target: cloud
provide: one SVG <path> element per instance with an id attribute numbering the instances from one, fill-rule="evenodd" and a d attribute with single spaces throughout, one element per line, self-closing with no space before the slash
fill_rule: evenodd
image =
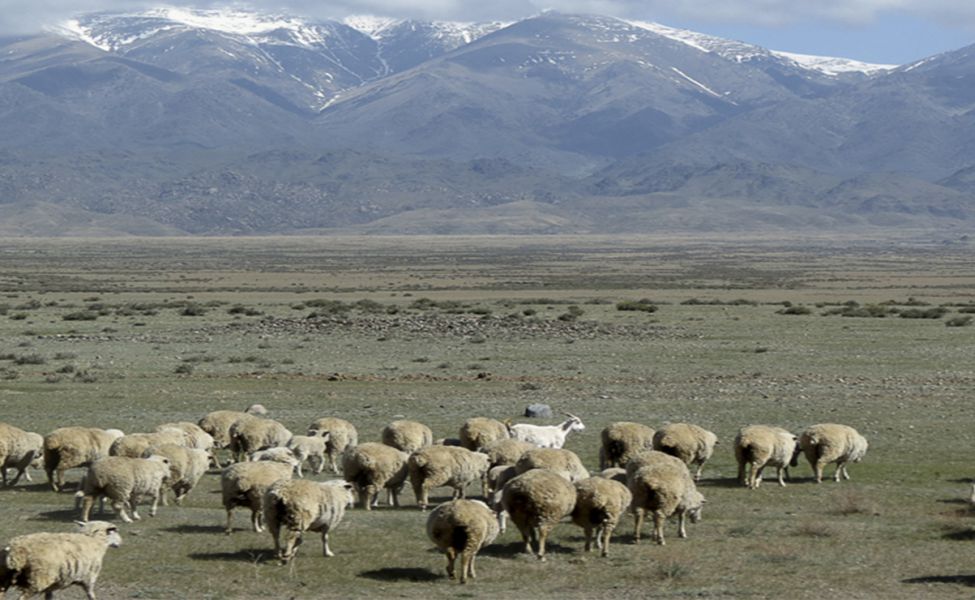
<path id="1" fill-rule="evenodd" d="M 866 26 L 886 14 L 897 13 L 935 20 L 957 29 L 975 23 L 975 3 L 970 0 L 494 0 L 486 2 L 481 0 L 334 0 L 328 3 L 317 0 L 258 0 L 236 3 L 213 0 L 195 0 L 162 2 L 147 0 L 4 0 L 0 18 L 0 32 L 29 32 L 81 13 L 100 11 L 132 11 L 162 4 L 184 5 L 200 8 L 211 8 L 230 5 L 273 12 L 287 12 L 304 16 L 326 18 L 368 13 L 386 16 L 462 20 L 514 19 L 532 15 L 547 9 L 564 12 L 602 14 L 661 21 L 666 23 L 668 19 L 689 20 L 704 23 L 731 23 L 770 27 L 793 25 L 811 20 L 855 26 Z"/>

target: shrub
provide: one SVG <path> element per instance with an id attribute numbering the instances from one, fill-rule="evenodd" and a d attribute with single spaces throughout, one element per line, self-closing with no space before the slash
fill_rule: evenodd
<path id="1" fill-rule="evenodd" d="M 227 313 L 233 315 L 257 316 L 264 315 L 263 311 L 253 308 L 240 305 L 235 305 L 227 310 Z"/>
<path id="2" fill-rule="evenodd" d="M 14 313 L 9 316 L 10 321 L 11 320 L 24 320 L 28 318 L 28 314 L 26 313 Z"/>
<path id="3" fill-rule="evenodd" d="M 186 362 L 180 364 L 174 369 L 174 373 L 182 375 L 188 375 L 192 374 L 194 370 L 194 366 L 190 363 L 184 363 Z"/>
<path id="4" fill-rule="evenodd" d="M 933 307 L 935 308 L 923 309 L 914 308 L 900 311 L 898 315 L 902 318 L 937 319 L 941 319 L 948 311 L 945 307 Z"/>
<path id="5" fill-rule="evenodd" d="M 558 320 L 566 322 L 571 322 L 576 320 L 585 312 L 579 306 L 575 305 L 570 305 L 565 313 L 562 314 L 557 317 Z"/>
<path id="6" fill-rule="evenodd" d="M 201 316 L 206 315 L 207 309 L 201 305 L 193 303 L 189 303 L 178 313 L 182 316 Z"/>
<path id="7" fill-rule="evenodd" d="M 967 316 L 957 316 L 950 319 L 946 321 L 945 325 L 949 327 L 957 327 L 970 326 L 974 317 L 966 315 Z"/>
<path id="8" fill-rule="evenodd" d="M 621 301 L 616 304 L 616 309 L 619 311 L 640 311 L 648 313 L 653 313 L 658 310 L 658 306 L 648 299 L 641 299 L 636 301 Z"/>
<path id="9" fill-rule="evenodd" d="M 90 310 L 83 310 L 65 314 L 62 318 L 66 321 L 92 321 L 97 319 L 99 315 L 97 312 Z"/>
<path id="10" fill-rule="evenodd" d="M 777 314 L 788 315 L 808 315 L 812 313 L 812 309 L 806 306 L 800 305 L 792 305 L 776 311 Z"/>
<path id="11" fill-rule="evenodd" d="M 44 364 L 47 362 L 46 358 L 38 354 L 31 354 L 27 355 L 22 355 L 15 358 L 13 362 L 18 365 L 39 365 Z"/>

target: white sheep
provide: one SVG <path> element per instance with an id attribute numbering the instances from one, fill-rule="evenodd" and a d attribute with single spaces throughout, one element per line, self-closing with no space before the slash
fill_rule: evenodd
<path id="1" fill-rule="evenodd" d="M 507 514 L 501 503 L 503 489 L 507 482 L 520 474 L 514 465 L 500 465 L 489 468 L 487 479 L 490 492 L 484 496 L 488 499 L 488 505 L 495 511 L 501 534 L 506 532 Z"/>
<path id="2" fill-rule="evenodd" d="M 498 466 L 511 466 L 515 465 L 525 452 L 537 448 L 535 445 L 524 441 L 507 438 L 488 443 L 482 450 L 488 457 L 489 463 L 489 471 Z M 488 475 L 482 483 L 482 493 L 486 498 L 494 490 L 499 488 L 492 485 Z"/>
<path id="3" fill-rule="evenodd" d="M 4 486 L 17 484 L 21 476 L 26 475 L 29 482 L 28 468 L 39 458 L 43 456 L 43 437 L 33 432 L 28 432 L 9 424 L 0 422 L 0 472 Z M 17 469 L 16 475 L 8 483 L 7 468 Z"/>
<path id="4" fill-rule="evenodd" d="M 569 433 L 576 431 L 580 432 L 584 430 L 585 426 L 580 418 L 569 413 L 565 413 L 569 418 L 558 425 L 548 426 L 541 426 L 523 423 L 513 424 L 508 421 L 506 423 L 511 438 L 528 442 L 542 448 L 562 448 Z"/>
<path id="5" fill-rule="evenodd" d="M 339 473 L 339 466 L 340 458 L 347 448 L 358 445 L 358 437 L 356 428 L 349 422 L 343 419 L 332 417 L 327 417 L 316 420 L 310 426 L 306 435 L 326 438 L 326 453 L 328 457 L 329 466 L 331 473 Z"/>
<path id="6" fill-rule="evenodd" d="M 441 486 L 448 486 L 454 489 L 454 498 L 466 498 L 466 485 L 474 481 L 483 480 L 489 465 L 487 455 L 461 447 L 443 446 L 429 446 L 418 450 L 409 456 L 408 463 L 409 475 L 416 499 L 421 510 L 426 510 L 428 503 L 428 497 L 430 489 Z"/>
<path id="7" fill-rule="evenodd" d="M 518 461 L 515 466 L 519 474 L 532 469 L 548 469 L 561 475 L 571 482 L 588 478 L 590 475 L 579 457 L 572 451 L 561 448 L 536 448 L 526 452 Z"/>
<path id="8" fill-rule="evenodd" d="M 321 532 L 324 557 L 335 556 L 329 547 L 329 533 L 336 528 L 344 516 L 346 507 L 352 500 L 352 484 L 342 481 L 315 482 L 304 480 L 286 480 L 277 482 L 266 491 L 263 504 L 265 522 L 274 541 L 276 554 L 283 564 L 293 560 L 304 531 Z M 280 542 L 280 531 L 286 529 L 286 539 L 283 549 Z"/>
<path id="9" fill-rule="evenodd" d="M 246 455 L 257 451 L 275 447 L 284 447 L 292 437 L 292 433 L 281 423 L 272 419 L 256 418 L 237 422 L 230 427 L 230 444 L 229 449 L 238 461 L 243 460 Z"/>
<path id="10" fill-rule="evenodd" d="M 430 539 L 445 555 L 447 560 L 446 571 L 450 579 L 455 579 L 455 562 L 459 553 L 461 565 L 460 583 L 466 584 L 468 578 L 476 578 L 474 561 L 478 551 L 493 542 L 499 532 L 499 526 L 491 510 L 482 502 L 474 500 L 456 499 L 439 505 L 432 510 L 427 521 L 427 532 Z"/>
<path id="11" fill-rule="evenodd" d="M 483 451 L 488 444 L 500 440 L 509 439 L 510 435 L 505 424 L 497 420 L 484 417 L 476 417 L 465 420 L 459 431 L 460 445 L 470 450 L 477 451 Z"/>
<path id="12" fill-rule="evenodd" d="M 86 467 L 99 458 L 109 456 L 109 451 L 114 440 L 123 436 L 123 432 L 116 429 L 105 430 L 96 428 L 76 427 L 63 427 L 55 430 L 45 436 L 43 445 L 44 465 L 48 480 L 54 491 L 60 491 L 64 484 L 64 472 L 70 468 Z"/>
<path id="13" fill-rule="evenodd" d="M 369 510 L 378 503 L 379 492 L 386 488 L 388 503 L 399 507 L 398 495 L 408 475 L 407 463 L 409 455 L 390 446 L 379 443 L 364 443 L 347 449 L 342 458 L 342 472 L 345 479 L 354 485 L 362 508 Z"/>
<path id="14" fill-rule="evenodd" d="M 285 447 L 275 447 L 251 453 L 246 457 L 248 462 L 270 461 L 294 465 L 296 474 L 300 472 L 300 464 L 292 449 Z"/>
<path id="15" fill-rule="evenodd" d="M 381 433 L 382 443 L 402 451 L 408 454 L 433 444 L 433 434 L 429 427 L 419 422 L 406 420 L 396 420 L 384 427 Z"/>
<path id="16" fill-rule="evenodd" d="M 82 498 L 82 521 L 88 521 L 92 506 L 97 498 L 106 497 L 110 499 L 112 507 L 123 521 L 128 523 L 140 519 L 137 509 L 138 500 L 145 495 L 152 499 L 149 516 L 155 516 L 164 487 L 169 481 L 171 474 L 169 460 L 163 456 L 153 455 L 148 458 L 110 457 L 100 458 L 92 463 L 82 481 L 82 488 L 78 493 Z"/>
<path id="17" fill-rule="evenodd" d="M 799 439 L 799 445 L 814 471 L 816 483 L 821 483 L 825 465 L 832 463 L 838 464 L 834 475 L 835 481 L 839 482 L 841 478 L 846 479 L 850 478 L 846 468 L 847 463 L 851 462 L 856 463 L 861 461 L 868 449 L 868 441 L 852 427 L 844 425 L 827 423 L 814 425 L 802 432 Z"/>
<path id="18" fill-rule="evenodd" d="M 556 524 L 572 512 L 576 499 L 575 487 L 559 474 L 545 469 L 532 469 L 510 480 L 502 490 L 501 507 L 506 511 L 521 533 L 525 546 L 525 553 L 532 553 L 532 541 L 537 542 L 537 556 L 541 562 L 545 560 L 545 545 L 547 537 Z"/>
<path id="19" fill-rule="evenodd" d="M 299 462 L 297 473 L 298 477 L 303 477 L 301 469 L 302 464 L 307 461 L 309 468 L 311 468 L 313 474 L 319 474 L 323 471 L 326 459 L 327 445 L 328 437 L 299 435 L 295 435 L 288 442 L 286 447 L 292 451 Z"/>
<path id="20" fill-rule="evenodd" d="M 614 480 L 624 485 L 627 485 L 627 473 L 625 468 L 617 467 L 610 467 L 601 471 L 597 476 L 607 479 Z"/>
<path id="21" fill-rule="evenodd" d="M 176 505 L 181 504 L 186 495 L 195 487 L 207 470 L 210 462 L 210 456 L 207 451 L 197 448 L 189 448 L 174 444 L 164 444 L 159 446 L 154 446 L 146 451 L 146 458 L 154 454 L 166 457 L 170 464 L 170 474 L 169 487 L 174 491 Z M 162 501 L 165 506 L 166 498 L 163 494 Z"/>
<path id="22" fill-rule="evenodd" d="M 585 533 L 585 552 L 591 551 L 593 533 L 595 533 L 597 548 L 601 550 L 601 556 L 608 557 L 610 538 L 620 519 L 632 502 L 632 494 L 626 485 L 615 480 L 599 477 L 593 477 L 575 482 L 576 494 L 575 506 L 571 514 L 573 523 L 583 528 Z"/>
<path id="23" fill-rule="evenodd" d="M 734 441 L 736 459 L 738 464 L 738 481 L 750 489 L 758 489 L 762 480 L 762 470 L 767 466 L 776 467 L 778 483 L 784 487 L 788 466 L 797 466 L 799 451 L 796 435 L 782 428 L 763 425 L 750 425 L 740 429 Z"/>
<path id="24" fill-rule="evenodd" d="M 198 425 L 191 422 L 182 421 L 159 424 L 154 431 L 159 432 L 168 429 L 176 429 L 183 432 L 185 439 L 184 447 L 200 449 L 211 453 L 215 445 L 213 437 Z"/>
<path id="25" fill-rule="evenodd" d="M 9 586 L 14 585 L 22 591 L 20 598 L 26 598 L 43 592 L 46 598 L 52 598 L 54 591 L 65 589 L 76 583 L 83 588 L 89 600 L 96 600 L 94 588 L 101 570 L 104 556 L 109 547 L 117 547 L 122 543 L 116 525 L 103 521 L 91 521 L 86 523 L 78 522 L 81 531 L 74 533 L 33 533 L 12 538 L 0 552 L 0 567 L 5 572 L 0 575 L 0 595 L 4 595 Z"/>
<path id="26" fill-rule="evenodd" d="M 231 428 L 239 422 L 259 418 L 251 414 L 239 411 L 219 410 L 207 414 L 198 421 L 198 426 L 212 437 L 215 449 L 224 448 L 229 448 L 231 439 L 230 434 Z"/>
<path id="27" fill-rule="evenodd" d="M 599 456 L 599 465 L 601 470 L 612 467 L 625 467 L 631 455 L 641 451 L 652 448 L 652 442 L 655 431 L 651 428 L 643 424 L 631 422 L 613 422 L 601 431 L 601 446 Z"/>
<path id="28" fill-rule="evenodd" d="M 652 513 L 654 524 L 654 538 L 659 545 L 664 545 L 663 524 L 668 517 L 677 514 L 679 522 L 678 529 L 680 538 L 687 538 L 686 521 L 688 517 L 695 523 L 700 520 L 705 498 L 697 490 L 689 471 L 683 463 L 670 463 L 662 462 L 638 468 L 630 475 L 628 486 L 632 494 L 632 507 L 635 517 L 635 532 L 634 543 L 639 542 L 644 518 L 647 511 Z"/>
<path id="29" fill-rule="evenodd" d="M 166 444 L 185 446 L 187 442 L 186 437 L 181 429 L 165 428 L 152 433 L 137 433 L 127 434 L 113 441 L 109 449 L 109 456 L 123 456 L 133 458 L 143 457 L 149 448 Z"/>
<path id="30" fill-rule="evenodd" d="M 226 512 L 226 521 L 225 534 L 233 533 L 232 518 L 233 509 L 238 506 L 248 507 L 251 511 L 251 520 L 253 531 L 258 532 L 262 531 L 264 493 L 277 481 L 291 479 L 296 465 L 271 461 L 235 463 L 225 468 L 221 473 L 221 484 L 222 502 Z"/>
<path id="31" fill-rule="evenodd" d="M 657 430 L 653 437 L 653 449 L 675 456 L 680 459 L 689 467 L 696 467 L 694 474 L 694 481 L 700 481 L 704 463 L 711 457 L 718 440 L 715 434 L 696 425 L 684 423 L 669 423 Z"/>

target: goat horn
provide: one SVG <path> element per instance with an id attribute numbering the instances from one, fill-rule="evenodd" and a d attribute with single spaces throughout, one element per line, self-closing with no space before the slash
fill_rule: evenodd
<path id="1" fill-rule="evenodd" d="M 581 420 L 578 416 L 574 415 L 571 413 L 565 412 L 564 414 L 569 417 L 575 419 L 582 421 Z"/>

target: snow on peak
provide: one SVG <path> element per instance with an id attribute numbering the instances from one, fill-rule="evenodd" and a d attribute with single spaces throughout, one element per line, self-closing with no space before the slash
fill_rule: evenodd
<path id="1" fill-rule="evenodd" d="M 386 31 L 402 22 L 403 20 L 371 15 L 352 15 L 342 20 L 344 24 L 374 39 L 380 39 L 384 31 Z"/>
<path id="2" fill-rule="evenodd" d="M 898 65 L 868 63 L 851 59 L 808 55 L 777 51 L 770 51 L 774 55 L 789 60 L 803 68 L 820 72 L 830 76 L 836 76 L 843 73 L 858 72 L 868 75 L 876 74 L 897 68 Z"/>

